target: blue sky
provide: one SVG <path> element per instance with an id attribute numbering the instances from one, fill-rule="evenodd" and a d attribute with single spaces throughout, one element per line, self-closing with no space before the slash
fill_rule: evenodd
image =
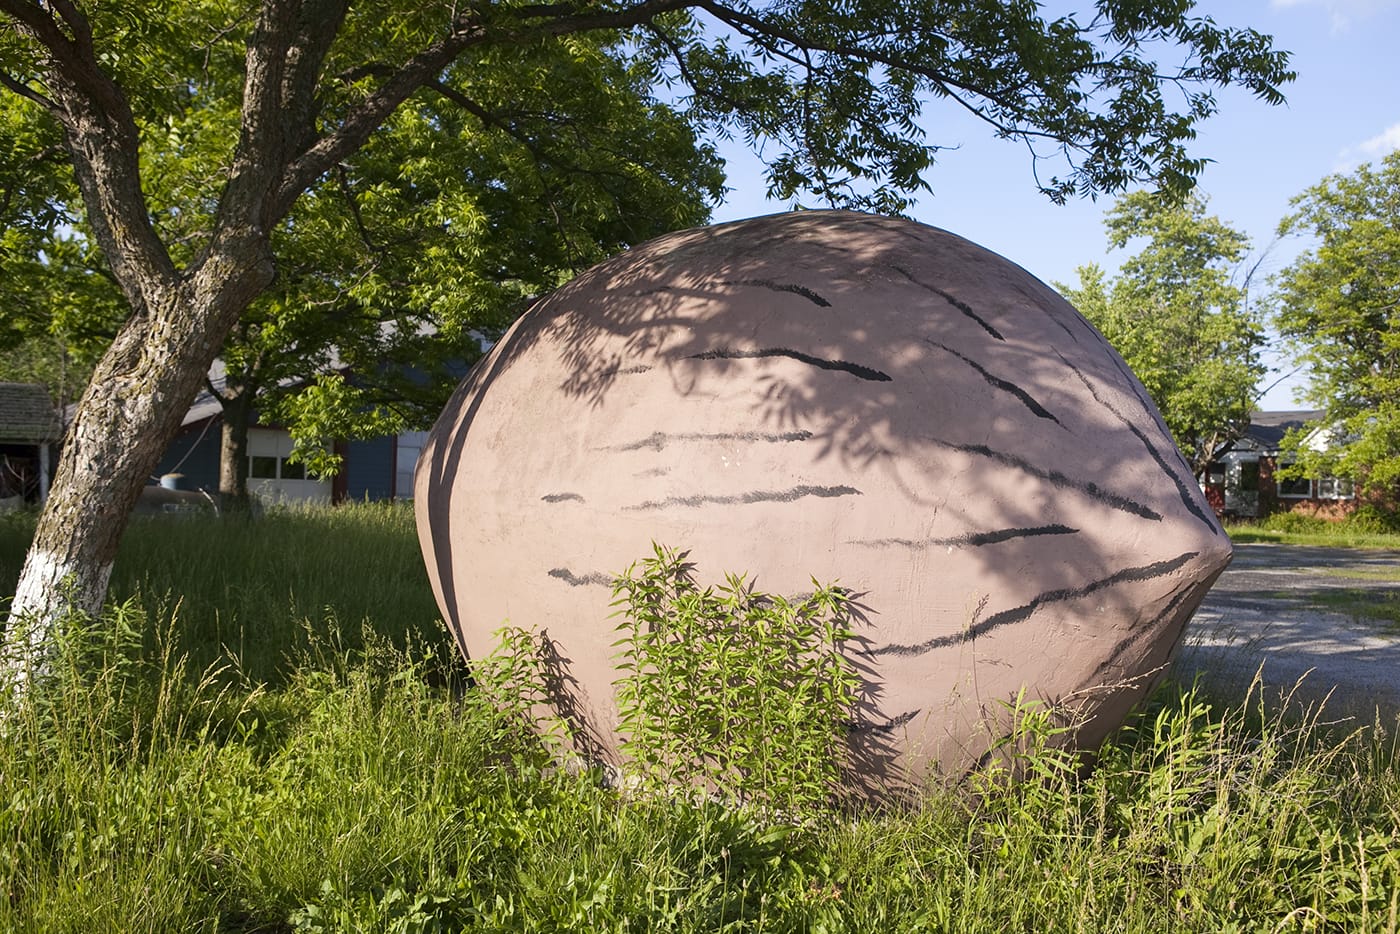
<path id="1" fill-rule="evenodd" d="M 1273 272 L 1287 264 L 1302 244 L 1275 241 L 1274 232 L 1292 197 L 1331 173 L 1349 171 L 1400 146 L 1400 0 L 1204 0 L 1196 10 L 1223 25 L 1248 26 L 1274 36 L 1277 46 L 1292 52 L 1297 81 L 1285 88 L 1288 104 L 1272 108 L 1237 90 L 1219 91 L 1220 112 L 1201 128 L 1194 153 L 1214 161 L 1202 175 L 1200 190 L 1209 197 L 1211 211 L 1251 236 L 1256 258 L 1267 249 L 1260 271 Z M 930 142 L 960 147 L 943 153 L 930 177 L 934 192 L 921 198 L 910 214 L 917 219 L 958 233 L 1015 261 L 1045 281 L 1075 282 L 1075 267 L 1094 261 L 1113 270 L 1124 254 L 1107 252 L 1101 221 L 1110 201 L 1079 200 L 1058 208 L 1035 191 L 1029 156 L 1021 145 L 995 139 L 987 129 L 951 106 L 928 111 L 923 121 Z M 765 200 L 760 161 L 737 144 L 722 149 L 729 163 L 730 196 L 715 212 L 715 220 L 730 220 L 779 211 L 786 205 Z M 1261 404 L 1266 409 L 1294 408 L 1292 393 L 1302 377 L 1294 375 L 1265 395 Z M 1284 360 L 1274 360 L 1274 381 L 1291 369 Z"/>

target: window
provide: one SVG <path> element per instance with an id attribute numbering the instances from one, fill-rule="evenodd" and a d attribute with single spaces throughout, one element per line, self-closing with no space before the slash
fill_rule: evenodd
<path id="1" fill-rule="evenodd" d="M 1354 499 L 1354 484 L 1352 480 L 1346 478 L 1332 477 L 1323 477 L 1318 480 L 1318 497 L 1322 499 Z"/>
<path id="2" fill-rule="evenodd" d="M 1259 486 L 1260 468 L 1257 460 L 1239 462 L 1238 486 L 1239 492 L 1250 493 L 1258 492 Z"/>
<path id="3" fill-rule="evenodd" d="M 295 445 L 288 433 L 280 429 L 262 428 L 249 428 L 247 458 L 249 491 L 266 502 L 305 502 L 329 500 L 332 491 L 330 480 L 320 480 L 309 475 L 306 465 L 290 461 Z"/>
<path id="4" fill-rule="evenodd" d="M 1313 494 L 1313 487 L 1312 480 L 1308 478 L 1291 478 L 1279 480 L 1277 486 L 1277 493 L 1280 498 L 1311 498 Z"/>
<path id="5" fill-rule="evenodd" d="M 301 480 L 306 478 L 304 465 L 300 463 L 290 463 L 287 458 L 267 455 L 251 455 L 250 461 L 249 479 L 268 479 Z"/>

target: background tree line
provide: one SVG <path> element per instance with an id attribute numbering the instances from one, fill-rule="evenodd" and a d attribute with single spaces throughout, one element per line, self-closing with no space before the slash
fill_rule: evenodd
<path id="1" fill-rule="evenodd" d="M 1400 482 L 1400 152 L 1393 152 L 1377 164 L 1330 176 L 1291 199 L 1292 211 L 1278 224 L 1278 236 L 1304 243 L 1296 258 L 1265 282 L 1257 281 L 1258 258 L 1250 259 L 1248 237 L 1208 211 L 1205 199 L 1195 194 L 1176 202 L 1138 191 L 1119 199 L 1107 214 L 1108 243 L 1114 250 L 1138 246 L 1111 278 L 1096 263 L 1079 267 L 1077 284 L 1057 286 L 1121 353 L 1148 389 L 1182 450 L 1200 475 L 1222 445 L 1239 437 L 1247 427 L 1267 370 L 1260 356 L 1273 330 L 1307 375 L 1300 400 L 1323 412 L 1316 425 L 1291 433 L 1284 443 L 1291 476 L 1343 476 L 1383 490 Z M 1335 443 L 1320 445 L 1309 440 L 1314 428 L 1333 434 Z"/>

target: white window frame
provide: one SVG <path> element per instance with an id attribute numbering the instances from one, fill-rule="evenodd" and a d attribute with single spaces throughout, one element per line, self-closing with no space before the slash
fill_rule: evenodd
<path id="1" fill-rule="evenodd" d="M 410 431 L 397 435 L 395 453 L 395 471 L 393 492 L 395 499 L 412 500 L 414 493 L 413 480 L 418 460 L 426 443 L 428 431 Z M 412 463 L 406 463 L 409 459 L 410 452 L 412 456 Z"/>

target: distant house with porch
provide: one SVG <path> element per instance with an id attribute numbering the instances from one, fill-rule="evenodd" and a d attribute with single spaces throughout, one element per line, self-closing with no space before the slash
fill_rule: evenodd
<path id="1" fill-rule="evenodd" d="M 14 508 L 26 503 L 41 504 L 46 500 L 55 458 L 54 453 L 63 433 L 62 420 L 46 388 L 36 384 L 0 382 L 0 508 Z"/>
<path id="2" fill-rule="evenodd" d="M 1296 511 L 1328 518 L 1341 518 L 1355 509 L 1357 504 L 1356 488 L 1351 480 L 1337 477 L 1282 479 L 1277 474 L 1283 463 L 1282 441 L 1289 430 L 1310 429 L 1309 445 L 1329 445 L 1337 442 L 1322 422 L 1325 413 L 1320 410 L 1253 412 L 1249 427 L 1241 437 L 1219 449 L 1207 470 L 1203 487 L 1208 499 L 1219 515 L 1230 517 L 1255 518 L 1286 511 Z"/>

